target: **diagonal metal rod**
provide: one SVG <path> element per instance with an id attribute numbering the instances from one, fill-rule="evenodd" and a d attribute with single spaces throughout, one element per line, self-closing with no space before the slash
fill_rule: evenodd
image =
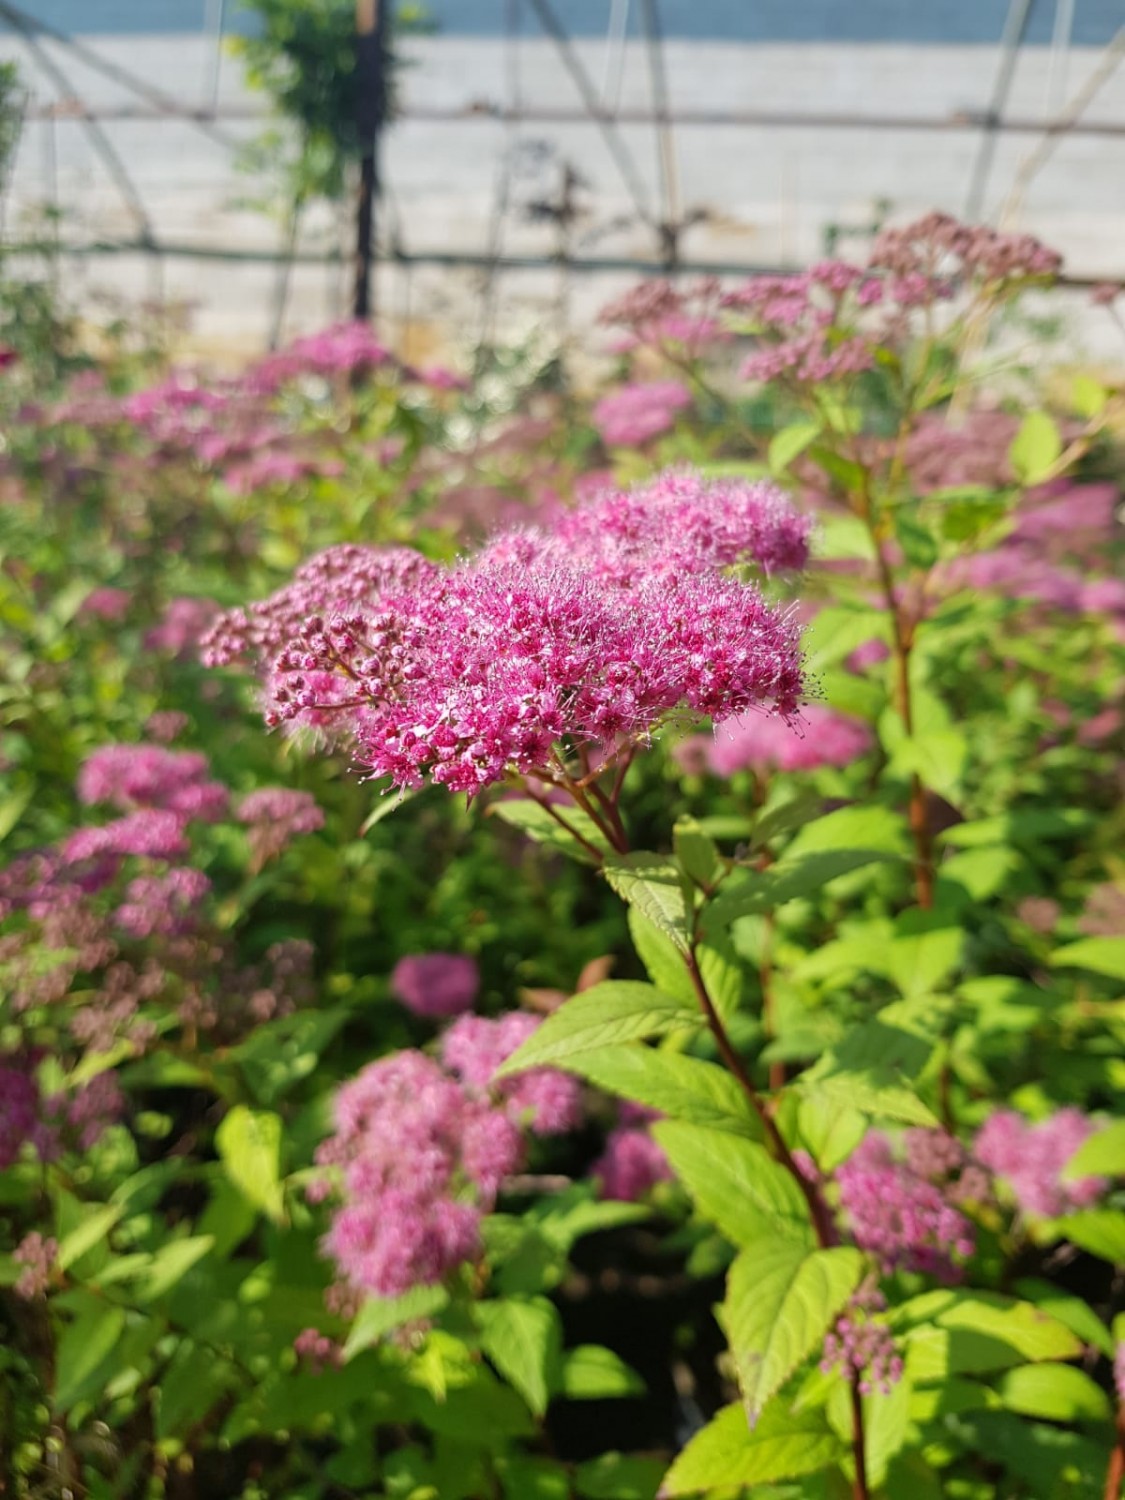
<path id="1" fill-rule="evenodd" d="M 0 14 L 4 14 L 19 33 L 32 56 L 63 96 L 75 98 L 79 114 L 92 145 L 104 164 L 136 221 L 141 240 L 151 249 L 155 249 L 155 239 L 145 206 L 120 157 L 100 125 L 74 91 L 68 76 L 49 54 L 40 41 L 33 26 L 19 13 L 0 0 Z"/>
<path id="2" fill-rule="evenodd" d="M 647 201 L 648 195 L 627 147 L 617 131 L 613 121 L 600 104 L 594 84 L 574 49 L 569 37 L 557 18 L 549 0 L 530 0 L 544 30 L 556 44 L 563 64 L 579 92 L 590 118 L 596 123 L 608 149 L 624 181 L 639 218 L 650 228 L 657 227 Z"/>
<path id="3" fill-rule="evenodd" d="M 672 270 L 679 260 L 678 240 L 681 227 L 678 166 L 668 92 L 663 39 L 657 0 L 642 0 L 641 6 L 646 38 L 653 108 L 656 121 L 656 141 L 662 203 L 662 221 L 659 227 L 662 259 L 667 269 Z"/>
<path id="4" fill-rule="evenodd" d="M 971 177 L 966 199 L 964 218 L 969 224 L 978 221 L 983 211 L 985 195 L 998 140 L 998 129 L 1011 88 L 1019 52 L 1030 15 L 1032 0 L 1011 0 L 1001 40 L 1001 58 L 985 119 L 984 129 Z"/>
<path id="5" fill-rule="evenodd" d="M 1072 132 L 1088 106 L 1125 58 L 1125 26 L 1121 26 L 1113 37 L 1095 67 L 1069 102 L 1044 128 L 1043 136 L 1035 147 L 1019 165 L 1000 217 L 1001 225 L 1011 222 L 1017 215 L 1032 179 L 1045 164 L 1064 136 Z"/>
<path id="6" fill-rule="evenodd" d="M 175 98 L 154 87 L 73 37 L 28 14 L 8 0 L 0 0 L 0 16 L 24 36 L 37 33 L 66 48 L 90 67 L 119 84 L 130 92 L 156 106 L 165 113 L 188 121 L 227 149 L 237 149 L 241 142 L 220 127 L 179 103 Z"/>

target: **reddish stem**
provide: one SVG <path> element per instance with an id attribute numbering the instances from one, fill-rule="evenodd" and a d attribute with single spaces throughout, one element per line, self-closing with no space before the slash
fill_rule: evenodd
<path id="1" fill-rule="evenodd" d="M 1104 1500 L 1120 1500 L 1125 1490 L 1125 1407 L 1118 1414 L 1115 1445 L 1111 1454 L 1107 1470 L 1104 1494 Z"/>
<path id="2" fill-rule="evenodd" d="M 853 1500 L 869 1500 L 862 1401 L 862 1397 L 859 1388 L 859 1375 L 854 1371 L 851 1378 L 851 1401 L 853 1421 L 853 1436 L 852 1443 L 855 1473 L 853 1483 Z"/>

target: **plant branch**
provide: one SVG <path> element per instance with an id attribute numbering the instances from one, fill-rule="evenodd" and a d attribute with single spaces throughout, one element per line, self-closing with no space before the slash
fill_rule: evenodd
<path id="1" fill-rule="evenodd" d="M 862 1398 L 859 1388 L 859 1374 L 853 1370 L 851 1378 L 851 1402 L 853 1421 L 853 1433 L 852 1442 L 855 1471 L 853 1483 L 853 1500 L 869 1500 Z"/>

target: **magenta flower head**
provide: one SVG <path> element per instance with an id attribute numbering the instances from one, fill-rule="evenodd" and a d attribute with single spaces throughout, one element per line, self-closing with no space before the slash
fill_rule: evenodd
<path id="1" fill-rule="evenodd" d="M 427 1018 L 456 1016 L 471 1009 L 479 992 L 480 980 L 478 966 L 472 958 L 466 955 L 438 952 L 429 954 L 405 956 L 397 963 L 390 976 L 391 993 L 413 1014 Z"/>
<path id="2" fill-rule="evenodd" d="M 638 446 L 671 429 L 678 412 L 692 406 L 692 397 L 687 388 L 677 380 L 629 384 L 601 399 L 593 408 L 592 420 L 607 445 L 629 447 Z"/>
<path id="3" fill-rule="evenodd" d="M 464 1015 L 445 1032 L 441 1044 L 442 1063 L 469 1089 L 485 1095 L 492 1088 L 512 1120 L 540 1136 L 560 1134 L 576 1128 L 582 1118 L 582 1097 L 579 1079 L 550 1067 L 533 1068 L 492 1084 L 494 1072 L 540 1027 L 541 1019 L 524 1012 L 512 1012 L 496 1020 Z"/>
<path id="4" fill-rule="evenodd" d="M 644 1126 L 624 1123 L 607 1135 L 604 1152 L 591 1169 L 591 1175 L 599 1181 L 601 1197 L 614 1201 L 635 1202 L 646 1198 L 658 1183 L 673 1179 L 674 1175 L 663 1150 Z"/>
<path id="5" fill-rule="evenodd" d="M 1055 1218 L 1077 1208 L 1089 1207 L 1105 1193 L 1108 1185 L 1104 1177 L 1094 1176 L 1063 1180 L 1062 1171 L 1082 1143 L 1095 1131 L 1095 1124 L 1076 1108 L 1064 1108 L 1033 1126 L 1013 1110 L 996 1111 L 983 1124 L 974 1142 L 974 1154 L 980 1163 L 1008 1183 L 1021 1211 L 1033 1217 Z"/>
<path id="6" fill-rule="evenodd" d="M 961 1262 L 972 1255 L 976 1246 L 973 1225 L 954 1205 L 955 1185 L 942 1180 L 958 1161 L 954 1142 L 946 1152 L 933 1141 L 923 1142 L 916 1136 L 907 1143 L 907 1161 L 899 1160 L 888 1137 L 872 1130 L 837 1172 L 841 1207 L 856 1245 L 876 1256 L 884 1272 L 902 1269 L 923 1272 L 949 1284 L 961 1278 Z"/>
<path id="7" fill-rule="evenodd" d="M 351 1286 L 394 1297 L 416 1285 L 433 1284 L 479 1251 L 481 1214 L 491 1207 L 503 1178 L 519 1168 L 525 1151 L 520 1133 L 504 1114 L 468 1092 L 428 1056 L 408 1050 L 374 1062 L 337 1093 L 335 1107 L 336 1133 L 317 1150 L 318 1163 L 339 1170 L 342 1201 L 323 1245 Z"/>
<path id="8" fill-rule="evenodd" d="M 562 517 L 554 528 L 503 535 L 476 557 L 446 570 L 404 550 L 336 549 L 304 565 L 291 586 L 263 603 L 221 618 L 209 636 L 206 658 L 215 666 L 249 658 L 263 671 L 267 723 L 311 730 L 350 751 L 361 766 L 403 788 L 430 780 L 471 796 L 512 774 L 544 771 L 574 753 L 633 747 L 675 716 L 724 718 L 754 708 L 792 717 L 803 693 L 799 623 L 727 570 L 753 564 L 765 569 L 802 566 L 807 553 L 808 525 L 775 489 L 675 473 L 629 495 L 606 495 Z"/>

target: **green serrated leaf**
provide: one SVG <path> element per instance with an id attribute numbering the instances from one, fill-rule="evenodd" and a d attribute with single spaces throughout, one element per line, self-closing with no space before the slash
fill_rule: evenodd
<path id="1" fill-rule="evenodd" d="M 770 1157 L 762 1145 L 723 1131 L 676 1121 L 662 1121 L 652 1127 L 654 1135 L 703 1216 L 720 1228 L 737 1246 L 750 1246 L 762 1235 L 776 1235 L 809 1247 L 814 1239 L 807 1203 L 792 1175 Z"/>
<path id="2" fill-rule="evenodd" d="M 449 1292 L 441 1285 L 415 1286 L 399 1297 L 387 1298 L 371 1297 L 364 1302 L 354 1320 L 343 1349 L 343 1358 L 346 1362 L 378 1343 L 386 1334 L 407 1323 L 433 1317 L 445 1307 L 449 1300 Z"/>
<path id="3" fill-rule="evenodd" d="M 254 1111 L 243 1105 L 235 1105 L 222 1120 L 215 1134 L 216 1148 L 230 1181 L 246 1198 L 276 1223 L 284 1221 L 284 1200 L 280 1171 L 282 1128 L 281 1116 L 267 1111 Z"/>
<path id="4" fill-rule="evenodd" d="M 705 889 L 713 884 L 722 871 L 722 862 L 715 843 L 694 818 L 680 817 L 673 826 L 673 845 L 676 857 L 682 869 L 695 884 Z"/>
<path id="5" fill-rule="evenodd" d="M 579 1074 L 606 1091 L 659 1110 L 667 1116 L 761 1140 L 763 1129 L 734 1078 L 723 1068 L 700 1059 L 639 1044 L 609 1045 L 562 1061 L 559 1065 Z"/>
<path id="6" fill-rule="evenodd" d="M 742 1406 L 735 1404 L 724 1409 L 690 1441 L 664 1478 L 660 1494 L 668 1500 L 713 1490 L 722 1491 L 792 1479 L 816 1472 L 838 1458 L 842 1446 L 827 1424 L 822 1411 L 794 1413 L 776 1400 L 762 1415 L 754 1430 L 750 1429 Z"/>
<path id="7" fill-rule="evenodd" d="M 481 1335 L 481 1346 L 497 1369 L 519 1392 L 535 1415 L 544 1415 L 553 1391 L 559 1387 L 561 1376 L 562 1325 L 558 1310 L 544 1297 L 532 1297 L 527 1299 L 508 1298 L 483 1301 L 476 1306 L 475 1314 Z"/>
<path id="8" fill-rule="evenodd" d="M 798 1242 L 764 1238 L 742 1250 L 730 1269 L 723 1321 L 739 1375 L 746 1410 L 752 1427 L 767 1403 L 806 1357 L 817 1349 L 863 1274 L 864 1258 L 858 1250 L 846 1247 L 810 1250 Z"/>
<path id="9" fill-rule="evenodd" d="M 633 906 L 683 953 L 688 949 L 691 931 L 691 917 L 687 907 L 682 874 L 676 863 L 666 857 L 644 852 L 615 857 L 605 860 L 604 873 L 609 884 L 629 905 Z"/>
<path id="10" fill-rule="evenodd" d="M 742 916 L 767 914 L 790 901 L 814 894 L 835 879 L 868 865 L 894 858 L 883 851 L 848 849 L 822 851 L 798 857 L 787 856 L 765 871 L 743 871 L 725 882 L 721 894 L 704 908 L 703 923 L 705 932 L 720 932 Z"/>
<path id="11" fill-rule="evenodd" d="M 494 1076 L 498 1078 L 548 1063 L 561 1065 L 566 1059 L 610 1045 L 701 1025 L 701 1016 L 682 1000 L 660 993 L 654 986 L 635 981 L 609 980 L 577 994 L 552 1013 L 528 1040 L 502 1064 Z"/>
<path id="12" fill-rule="evenodd" d="M 598 864 L 598 854 L 609 855 L 612 851 L 605 836 L 588 814 L 574 806 L 561 806 L 550 812 L 539 802 L 529 799 L 504 799 L 492 803 L 488 809 L 489 815 L 495 816 L 517 828 L 535 840 L 582 863 Z"/>

